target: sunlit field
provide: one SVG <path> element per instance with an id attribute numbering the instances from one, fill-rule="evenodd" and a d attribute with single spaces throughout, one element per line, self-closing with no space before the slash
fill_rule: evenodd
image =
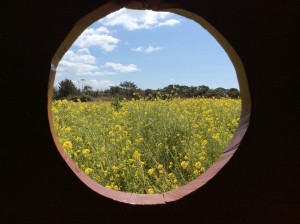
<path id="1" fill-rule="evenodd" d="M 158 98 L 150 101 L 142 100 L 119 101 L 75 102 L 64 100 L 53 101 L 52 108 L 54 125 L 60 144 L 81 170 L 94 180 L 105 187 L 121 191 L 145 194 L 162 193 L 183 186 L 203 173 L 218 159 L 232 138 L 239 122 L 241 107 L 241 100 L 226 98 L 221 99 L 207 98 L 174 99 L 164 100 Z"/>

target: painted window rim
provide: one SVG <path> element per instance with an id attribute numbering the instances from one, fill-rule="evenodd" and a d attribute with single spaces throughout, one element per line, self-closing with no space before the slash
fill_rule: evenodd
<path id="1" fill-rule="evenodd" d="M 54 142 L 60 154 L 70 168 L 80 180 L 92 190 L 103 196 L 123 203 L 141 205 L 151 205 L 164 204 L 178 200 L 202 187 L 218 173 L 232 157 L 238 148 L 244 136 L 249 125 L 251 108 L 250 96 L 246 74 L 241 60 L 236 52 L 226 39 L 210 24 L 200 16 L 185 9 L 179 5 L 172 5 L 161 2 L 154 6 L 148 6 L 136 1 L 130 1 L 127 3 L 116 3 L 110 2 L 104 5 L 85 16 L 75 23 L 72 29 L 61 44 L 52 59 L 48 87 L 48 113 L 49 123 Z M 185 185 L 173 190 L 159 194 L 140 194 L 118 191 L 106 188 L 89 177 L 83 172 L 65 152 L 59 142 L 53 124 L 53 117 L 51 109 L 52 105 L 52 95 L 56 70 L 55 69 L 63 56 L 82 32 L 89 26 L 97 20 L 104 17 L 109 14 L 124 7 L 134 9 L 164 11 L 172 12 L 193 20 L 198 23 L 208 31 L 224 49 L 228 55 L 235 68 L 239 84 L 242 103 L 242 107 L 240 119 L 238 126 L 233 137 L 218 160 L 202 174 L 192 181 Z"/>

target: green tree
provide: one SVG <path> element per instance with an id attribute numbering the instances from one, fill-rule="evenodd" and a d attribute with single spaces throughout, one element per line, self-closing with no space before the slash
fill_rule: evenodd
<path id="1" fill-rule="evenodd" d="M 105 91 L 107 93 L 111 96 L 119 96 L 122 89 L 118 86 L 110 86 L 110 89 Z"/>
<path id="2" fill-rule="evenodd" d="M 93 88 L 91 86 L 85 85 L 83 88 L 82 92 L 83 94 L 92 95 L 93 92 Z"/>
<path id="3" fill-rule="evenodd" d="M 130 90 L 128 91 L 135 90 L 138 88 L 136 84 L 134 82 L 124 81 L 125 82 L 121 82 L 119 86 L 125 90 Z"/>
<path id="4" fill-rule="evenodd" d="M 238 89 L 234 88 L 230 88 L 227 93 L 227 95 L 231 98 L 235 98 L 236 99 L 240 97 L 240 93 Z"/>
<path id="5" fill-rule="evenodd" d="M 53 87 L 53 97 L 52 95 L 53 100 L 57 100 L 59 97 L 59 95 L 57 87 Z"/>
<path id="6" fill-rule="evenodd" d="M 124 81 L 125 82 L 121 82 L 120 85 L 119 85 L 126 94 L 127 98 L 132 97 L 133 97 L 134 90 L 135 92 L 138 88 L 136 84 L 134 82 Z"/>
<path id="7" fill-rule="evenodd" d="M 197 96 L 204 96 L 209 89 L 209 87 L 204 85 L 200 85 L 202 86 L 198 86 L 197 89 Z"/>
<path id="8" fill-rule="evenodd" d="M 77 94 L 79 91 L 71 80 L 67 79 L 63 80 L 59 83 L 58 93 L 60 99 L 61 98 L 68 97 L 68 96 Z"/>
<path id="9" fill-rule="evenodd" d="M 227 93 L 226 89 L 221 87 L 219 87 L 215 89 L 216 96 L 214 96 L 218 98 L 225 97 L 226 97 Z"/>

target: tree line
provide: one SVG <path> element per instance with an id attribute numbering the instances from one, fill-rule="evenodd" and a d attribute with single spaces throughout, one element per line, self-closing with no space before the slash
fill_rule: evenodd
<path id="1" fill-rule="evenodd" d="M 110 100 L 113 98 L 125 98 L 129 100 L 133 98 L 135 99 L 139 99 L 143 98 L 147 100 L 151 100 L 157 97 L 161 98 L 166 99 L 174 97 L 189 98 L 196 97 L 217 98 L 228 97 L 236 99 L 240 97 L 240 93 L 238 89 L 234 88 L 227 89 L 220 87 L 214 89 L 210 89 L 209 87 L 204 85 L 196 86 L 188 86 L 184 85 L 172 84 L 165 87 L 153 90 L 154 89 L 140 89 L 134 82 L 126 81 L 122 82 L 117 86 L 110 86 L 109 89 L 103 90 L 94 90 L 90 85 L 84 85 L 84 82 L 81 82 L 81 88 L 76 86 L 70 79 L 65 79 L 60 82 L 58 86 L 54 88 L 53 93 L 53 100 L 66 99 L 76 101 L 79 99 L 83 102 L 89 101 L 102 100 Z"/>

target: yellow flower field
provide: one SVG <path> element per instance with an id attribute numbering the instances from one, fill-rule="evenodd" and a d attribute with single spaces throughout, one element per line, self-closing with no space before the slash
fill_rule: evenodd
<path id="1" fill-rule="evenodd" d="M 73 102 L 65 100 L 53 101 L 52 110 L 55 129 L 60 143 L 68 155 L 73 159 L 80 169 L 93 179 L 105 187 L 117 190 L 142 194 L 162 193 L 182 186 L 194 179 L 211 166 L 219 157 L 230 141 L 238 125 L 241 108 L 241 100 L 229 99 L 230 98 L 218 99 L 197 98 L 185 99 L 175 98 L 167 100 L 157 99 L 152 101 L 140 100 L 122 101 L 121 106 L 118 110 L 109 102 L 104 101 L 90 102 Z"/>

